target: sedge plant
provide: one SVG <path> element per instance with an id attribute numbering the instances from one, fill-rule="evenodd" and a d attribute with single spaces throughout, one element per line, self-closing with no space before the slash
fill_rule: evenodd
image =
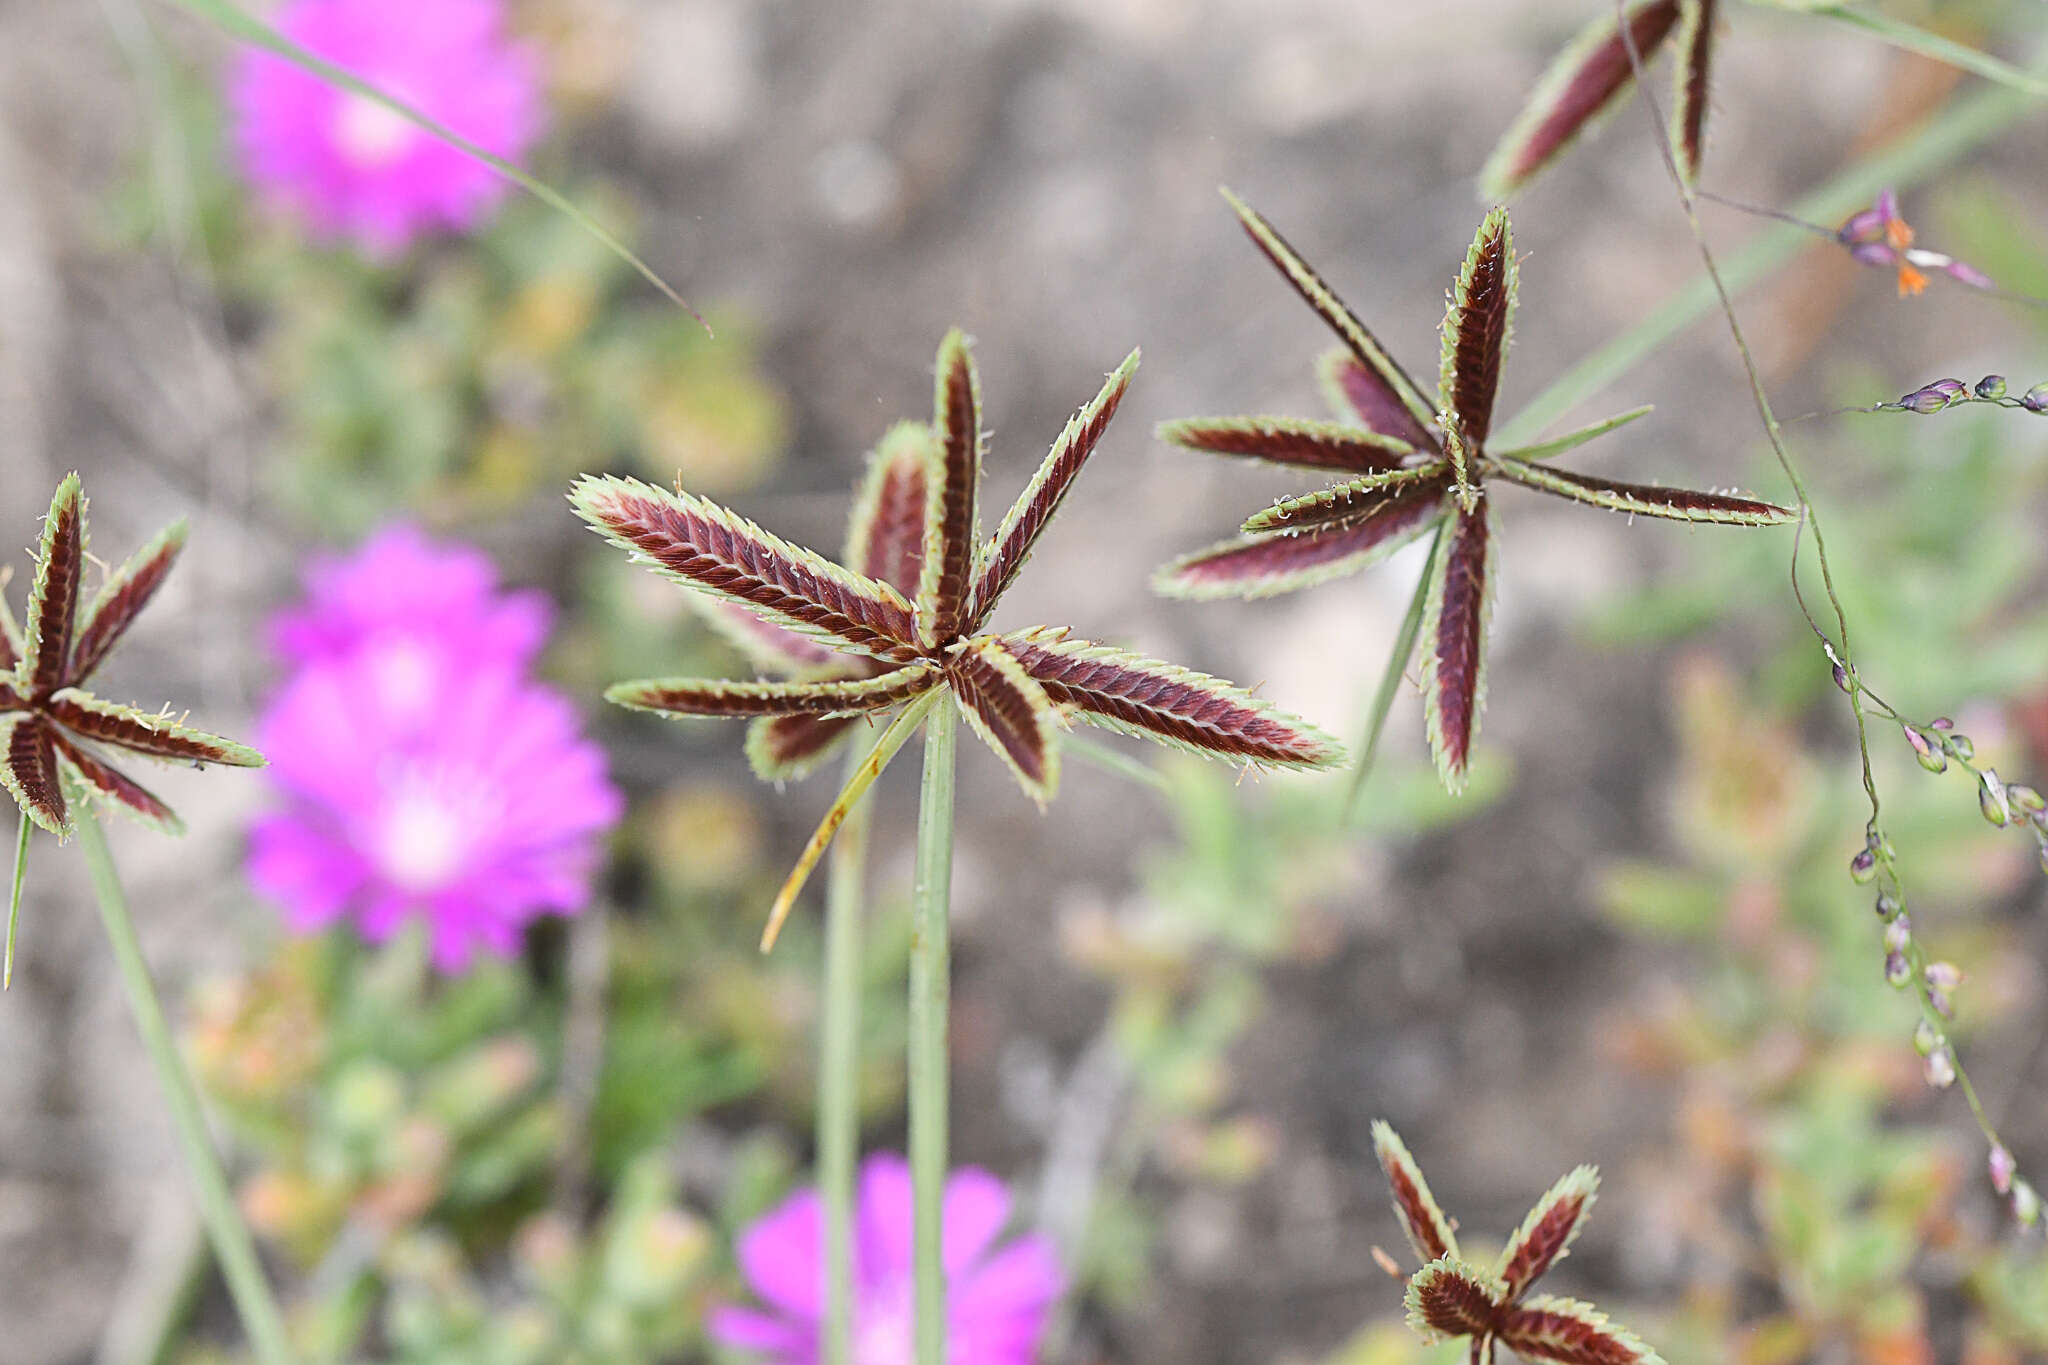
<path id="1" fill-rule="evenodd" d="M 1042 808 L 1057 791 L 1062 727 L 1076 720 L 1249 766 L 1321 770 L 1341 761 L 1341 747 L 1310 725 L 1219 679 L 1043 626 L 1001 633 L 987 629 L 991 617 L 1107 428 L 1137 368 L 1134 351 L 1068 424 L 993 534 L 983 538 L 978 508 L 983 446 L 979 383 L 967 338 L 955 329 L 938 350 L 933 418 L 926 436 L 898 435 L 898 446 L 923 464 L 917 565 L 912 590 L 790 544 L 700 496 L 612 476 L 587 476 L 571 492 L 572 503 L 596 532 L 673 581 L 826 648 L 838 662 L 827 676 L 767 683 L 672 677 L 619 684 L 606 693 L 616 703 L 673 717 L 750 718 L 757 766 L 796 761 L 842 736 L 852 718 L 894 715 L 830 808 L 774 902 L 762 942 L 769 948 L 813 868 L 875 780 L 914 733 L 924 731 L 924 777 L 919 810 L 909 1004 L 909 1148 L 914 1189 L 915 1357 L 920 1365 L 941 1365 L 946 1356 L 940 1201 L 947 1168 L 946 1041 L 956 725 L 962 716 Z M 885 476 L 876 496 L 917 504 L 910 481 L 892 491 Z"/>
<path id="2" fill-rule="evenodd" d="M 81 607 L 88 534 L 86 502 L 76 472 L 60 482 L 44 522 L 25 616 L 19 623 L 0 599 L 0 781 L 21 811 L 10 905 L 6 973 L 11 978 L 14 936 L 32 824 L 62 839 L 75 835 L 84 855 L 123 989 L 172 1114 L 174 1127 L 216 1256 L 251 1343 L 263 1365 L 287 1365 L 294 1359 L 281 1316 L 216 1153 L 198 1095 L 155 989 L 95 807 L 106 805 L 165 833 L 181 833 L 183 824 L 163 801 L 109 762 L 108 751 L 170 762 L 256 767 L 264 761 L 254 749 L 187 726 L 173 717 L 103 700 L 85 688 L 163 583 L 186 540 L 185 526 L 174 523 L 109 574 L 97 593 Z"/>

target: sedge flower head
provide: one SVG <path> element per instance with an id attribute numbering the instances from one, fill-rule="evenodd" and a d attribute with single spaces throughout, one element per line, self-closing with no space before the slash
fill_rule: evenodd
<path id="1" fill-rule="evenodd" d="M 950 1365 L 1030 1365 L 1052 1304 L 1064 1289 L 1064 1276 L 1048 1238 L 1034 1234 L 1002 1239 L 1012 1214 L 1011 1200 L 999 1181 L 985 1171 L 968 1167 L 950 1176 L 944 1193 L 942 1247 L 948 1286 L 946 1309 Z M 767 1214 L 741 1236 L 736 1251 L 741 1272 L 761 1308 L 726 1306 L 713 1311 L 708 1326 L 714 1340 L 777 1365 L 814 1365 L 819 1359 L 825 1288 L 822 1203 L 816 1191 L 804 1189 Z M 912 1183 L 907 1165 L 897 1156 L 882 1154 L 868 1158 L 862 1169 L 855 1217 L 853 1358 L 856 1365 L 904 1365 L 913 1355 Z"/>
<path id="2" fill-rule="evenodd" d="M 331 84 L 272 52 L 250 51 L 234 75 L 231 94 L 239 156 L 245 173 L 266 201 L 324 239 L 349 239 L 380 257 L 397 253 L 426 231 L 472 229 L 506 195 L 510 184 L 494 170 L 442 141 L 385 105 Z M 282 35 L 501 158 L 517 162 L 534 143 L 542 123 L 539 62 L 531 50 L 505 37 L 499 0 L 436 0 L 422 5 L 396 0 L 290 0 L 273 18 Z"/>

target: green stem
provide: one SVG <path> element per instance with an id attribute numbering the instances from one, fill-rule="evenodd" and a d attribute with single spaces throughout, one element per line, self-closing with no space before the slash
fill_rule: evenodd
<path id="1" fill-rule="evenodd" d="M 919 818 L 910 965 L 909 1032 L 909 1142 L 914 1211 L 915 1365 L 946 1365 L 945 1287 L 941 1246 L 943 1195 L 948 1163 L 947 1098 L 947 1023 L 949 1003 L 949 910 L 954 830 L 954 780 L 957 714 L 950 701 L 933 709 L 925 727 L 925 759 Z"/>
<path id="2" fill-rule="evenodd" d="M 11 881 L 4 953 L 4 966 L 0 966 L 0 989 L 10 988 L 15 951 L 16 936 L 31 829 L 31 821 L 25 808 L 20 814 L 18 835 Z"/>
<path id="3" fill-rule="evenodd" d="M 1431 538 L 1429 553 L 1374 697 L 1358 747 L 1358 754 L 1344 802 L 1346 818 L 1355 815 L 1360 796 L 1372 771 L 1388 714 L 1414 652 L 1437 556 L 1440 552 L 1443 530 L 1441 522 Z"/>
<path id="4" fill-rule="evenodd" d="M 203 1115 L 199 1094 L 184 1064 L 155 990 L 105 838 L 94 813 L 83 801 L 78 802 L 77 831 L 121 980 L 149 1058 L 164 1090 L 205 1223 L 225 1279 L 257 1358 L 265 1365 L 296 1365 L 282 1317 L 261 1267 L 254 1244 L 230 1190 Z"/>
<path id="5" fill-rule="evenodd" d="M 816 1141 L 819 1188 L 824 1208 L 826 1307 L 824 1323 L 824 1365 L 850 1365 L 854 1313 L 852 1258 L 856 1171 L 859 1141 L 859 1090 L 863 888 L 871 810 L 865 796 L 849 812 L 834 844 L 828 878 Z M 848 758 L 848 781 L 855 779 L 879 737 L 855 748 Z"/>

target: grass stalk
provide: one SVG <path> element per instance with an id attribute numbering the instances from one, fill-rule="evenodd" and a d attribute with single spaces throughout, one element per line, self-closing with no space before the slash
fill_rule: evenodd
<path id="1" fill-rule="evenodd" d="M 945 1285 L 942 1255 L 943 1198 L 948 1166 L 948 1102 L 949 916 L 954 824 L 954 788 L 957 717 L 953 704 L 935 706 L 926 724 L 923 780 L 920 803 L 909 974 L 909 1146 L 914 1212 L 915 1365 L 944 1365 L 947 1359 Z"/>
<path id="2" fill-rule="evenodd" d="M 181 1057 L 144 958 L 122 887 L 97 817 L 84 800 L 77 801 L 77 833 L 124 990 L 151 1063 L 164 1090 L 178 1140 L 214 1252 L 256 1358 L 264 1365 L 296 1365 L 282 1316 L 260 1263 L 255 1245 L 232 1194 L 205 1121 L 198 1091 Z"/>

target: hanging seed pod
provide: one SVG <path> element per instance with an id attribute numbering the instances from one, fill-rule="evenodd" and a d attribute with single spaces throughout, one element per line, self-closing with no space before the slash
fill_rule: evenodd
<path id="1" fill-rule="evenodd" d="M 2009 824 L 2011 817 L 2004 787 L 1993 769 L 1985 769 L 1980 774 L 1980 809 L 1985 819 L 1995 826 L 2002 828 Z"/>
<path id="2" fill-rule="evenodd" d="M 1978 398 L 1989 400 L 2003 399 L 2007 393 L 2007 382 L 2003 375 L 1987 375 L 1980 379 L 1973 388 Z"/>
<path id="3" fill-rule="evenodd" d="M 2011 1192 L 2016 1171 L 2016 1162 L 2010 1151 L 2001 1144 L 1993 1144 L 1987 1160 L 1988 1174 L 1997 1193 L 2004 1197 Z"/>
<path id="4" fill-rule="evenodd" d="M 1871 849 L 1867 848 L 1858 852 L 1852 859 L 1849 866 L 1850 876 L 1856 884 L 1867 884 L 1875 879 L 1877 867 L 1877 856 Z"/>
<path id="5" fill-rule="evenodd" d="M 2020 399 L 2021 406 L 2034 413 L 2041 413 L 2048 410 L 2048 382 L 2031 387 Z"/>
<path id="6" fill-rule="evenodd" d="M 1925 1077 L 1928 1085 L 1936 1089 L 1946 1089 L 1955 1083 L 1957 1075 L 1952 1054 L 1946 1046 L 1940 1046 L 1925 1059 Z"/>
<path id="7" fill-rule="evenodd" d="M 1911 926 L 1909 917 L 1902 913 L 1888 925 L 1885 934 L 1885 945 L 1889 951 L 1902 953 L 1911 941 Z"/>
<path id="8" fill-rule="evenodd" d="M 1877 897 L 1874 906 L 1875 911 L 1882 920 L 1889 921 L 1903 909 L 1903 901 L 1890 890 L 1882 890 Z"/>
<path id="9" fill-rule="evenodd" d="M 1914 751 L 1918 762 L 1930 772 L 1939 773 L 1945 771 L 1948 760 L 1936 740 L 1910 724 L 1902 724 L 1902 733 Z"/>
<path id="10" fill-rule="evenodd" d="M 1940 1034 L 1930 1022 L 1923 1018 L 1916 1025 L 1913 1037 L 1913 1044 L 1917 1053 L 1924 1058 L 1930 1056 L 1936 1048 L 1941 1045 L 1942 1039 Z"/>
<path id="11" fill-rule="evenodd" d="M 2011 1199 L 2014 1216 L 2023 1227 L 2031 1228 L 2039 1221 L 2040 1205 L 2039 1197 L 2030 1183 L 2023 1179 L 2016 1179 L 2013 1184 Z"/>
<path id="12" fill-rule="evenodd" d="M 1910 965 L 1904 953 L 1895 950 L 1888 953 L 1885 962 L 1885 975 L 1887 982 L 1896 988 L 1903 989 L 1911 982 L 1911 970 Z"/>

